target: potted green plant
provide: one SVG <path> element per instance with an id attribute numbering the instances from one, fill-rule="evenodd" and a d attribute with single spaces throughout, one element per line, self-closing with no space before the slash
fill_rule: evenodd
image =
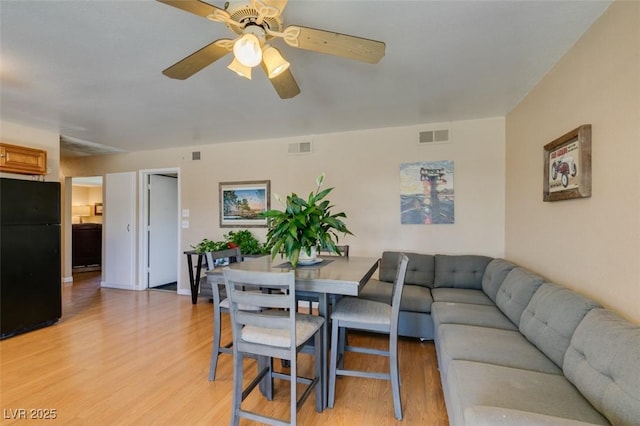
<path id="1" fill-rule="evenodd" d="M 240 230 L 236 231 L 231 231 L 227 234 L 224 235 L 225 240 L 235 246 L 240 248 L 243 255 L 261 255 L 268 254 L 269 250 L 267 246 L 259 241 L 249 230 Z"/>
<path id="2" fill-rule="evenodd" d="M 338 232 L 344 235 L 352 233 L 341 219 L 347 217 L 344 212 L 334 213 L 330 212 L 334 206 L 325 198 L 334 188 L 321 189 L 325 177 L 324 173 L 316 179 L 316 191 L 310 193 L 306 200 L 293 193 L 289 194 L 284 204 L 276 193 L 275 198 L 284 206 L 284 210 L 271 209 L 262 214 L 270 220 L 267 235 L 267 246 L 271 248 L 271 254 L 274 258 L 279 252 L 288 258 L 293 267 L 297 266 L 302 258 L 302 263 L 313 263 L 318 248 L 338 254 L 340 253 L 336 246 L 338 239 Z"/>
<path id="3" fill-rule="evenodd" d="M 205 238 L 199 242 L 196 246 L 192 246 L 197 253 L 203 253 L 216 251 L 225 250 L 229 248 L 232 248 L 227 241 L 213 241 Z"/>

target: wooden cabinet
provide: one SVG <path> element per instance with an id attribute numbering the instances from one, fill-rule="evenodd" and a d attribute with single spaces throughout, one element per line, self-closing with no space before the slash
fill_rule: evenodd
<path id="1" fill-rule="evenodd" d="M 43 150 L 0 143 L 0 171 L 5 172 L 34 175 L 46 175 L 47 171 L 47 152 Z"/>
<path id="2" fill-rule="evenodd" d="M 97 266 L 101 265 L 102 255 L 102 224 L 88 223 L 84 224 L 72 224 L 72 267 L 89 266 Z"/>

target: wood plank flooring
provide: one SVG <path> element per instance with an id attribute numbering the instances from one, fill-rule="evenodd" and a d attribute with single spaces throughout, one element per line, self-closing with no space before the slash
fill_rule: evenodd
<path id="1" fill-rule="evenodd" d="M 207 381 L 212 339 L 212 305 L 200 298 L 198 305 L 192 305 L 189 297 L 158 291 L 138 292 L 99 288 L 99 273 L 87 272 L 75 275 L 73 286 L 65 286 L 63 292 L 63 318 L 56 325 L 0 341 L 0 424 L 129 425 L 229 425 L 232 384 L 232 364 L 230 355 L 220 355 L 216 382 Z M 404 418 L 401 423 L 394 418 L 390 384 L 386 381 L 345 377 L 338 379 L 335 407 L 316 414 L 313 394 L 298 413 L 298 424 L 306 425 L 448 425 L 433 343 L 403 338 L 399 344 Z M 277 381 L 274 401 L 268 402 L 256 391 L 245 401 L 246 407 L 286 418 L 288 411 L 288 382 Z M 385 370 L 388 364 L 386 360 L 359 354 L 347 354 L 346 367 Z M 354 344 L 372 344 L 381 348 L 386 346 L 385 338 L 364 334 L 349 334 Z M 312 369 L 311 358 L 303 354 L 298 358 L 302 369 Z M 223 315 L 223 341 L 231 340 L 227 316 Z M 249 359 L 245 366 L 245 377 L 255 372 L 255 362 Z M 48 415 L 56 419 L 35 419 Z"/>

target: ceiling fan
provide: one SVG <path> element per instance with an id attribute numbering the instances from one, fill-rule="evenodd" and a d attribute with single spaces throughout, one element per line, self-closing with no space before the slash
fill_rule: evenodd
<path id="1" fill-rule="evenodd" d="M 251 69 L 259 65 L 264 70 L 279 96 L 283 99 L 291 98 L 299 94 L 300 90 L 289 68 L 289 64 L 275 47 L 269 43 L 275 38 L 282 38 L 287 45 L 297 48 L 324 53 L 373 64 L 379 62 L 385 53 L 385 43 L 369 39 L 296 25 L 284 26 L 281 15 L 289 0 L 250 0 L 226 2 L 224 10 L 199 0 L 156 0 L 163 3 L 216 22 L 224 23 L 235 35 L 234 39 L 227 38 L 216 40 L 164 70 L 163 74 L 171 78 L 184 80 L 231 52 L 235 55 L 228 68 L 242 76 L 251 79 Z"/>

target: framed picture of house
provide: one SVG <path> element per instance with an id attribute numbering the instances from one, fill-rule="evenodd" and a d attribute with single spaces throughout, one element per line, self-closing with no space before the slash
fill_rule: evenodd
<path id="1" fill-rule="evenodd" d="M 263 180 L 261 181 L 225 182 L 219 182 L 220 222 L 220 227 L 267 227 L 267 219 L 259 216 L 265 211 L 270 209 L 270 180 Z"/>
<path id="2" fill-rule="evenodd" d="M 553 201 L 591 197 L 591 124 L 585 124 L 571 131 L 549 143 L 544 146 L 544 169 L 543 192 L 543 201 Z"/>

